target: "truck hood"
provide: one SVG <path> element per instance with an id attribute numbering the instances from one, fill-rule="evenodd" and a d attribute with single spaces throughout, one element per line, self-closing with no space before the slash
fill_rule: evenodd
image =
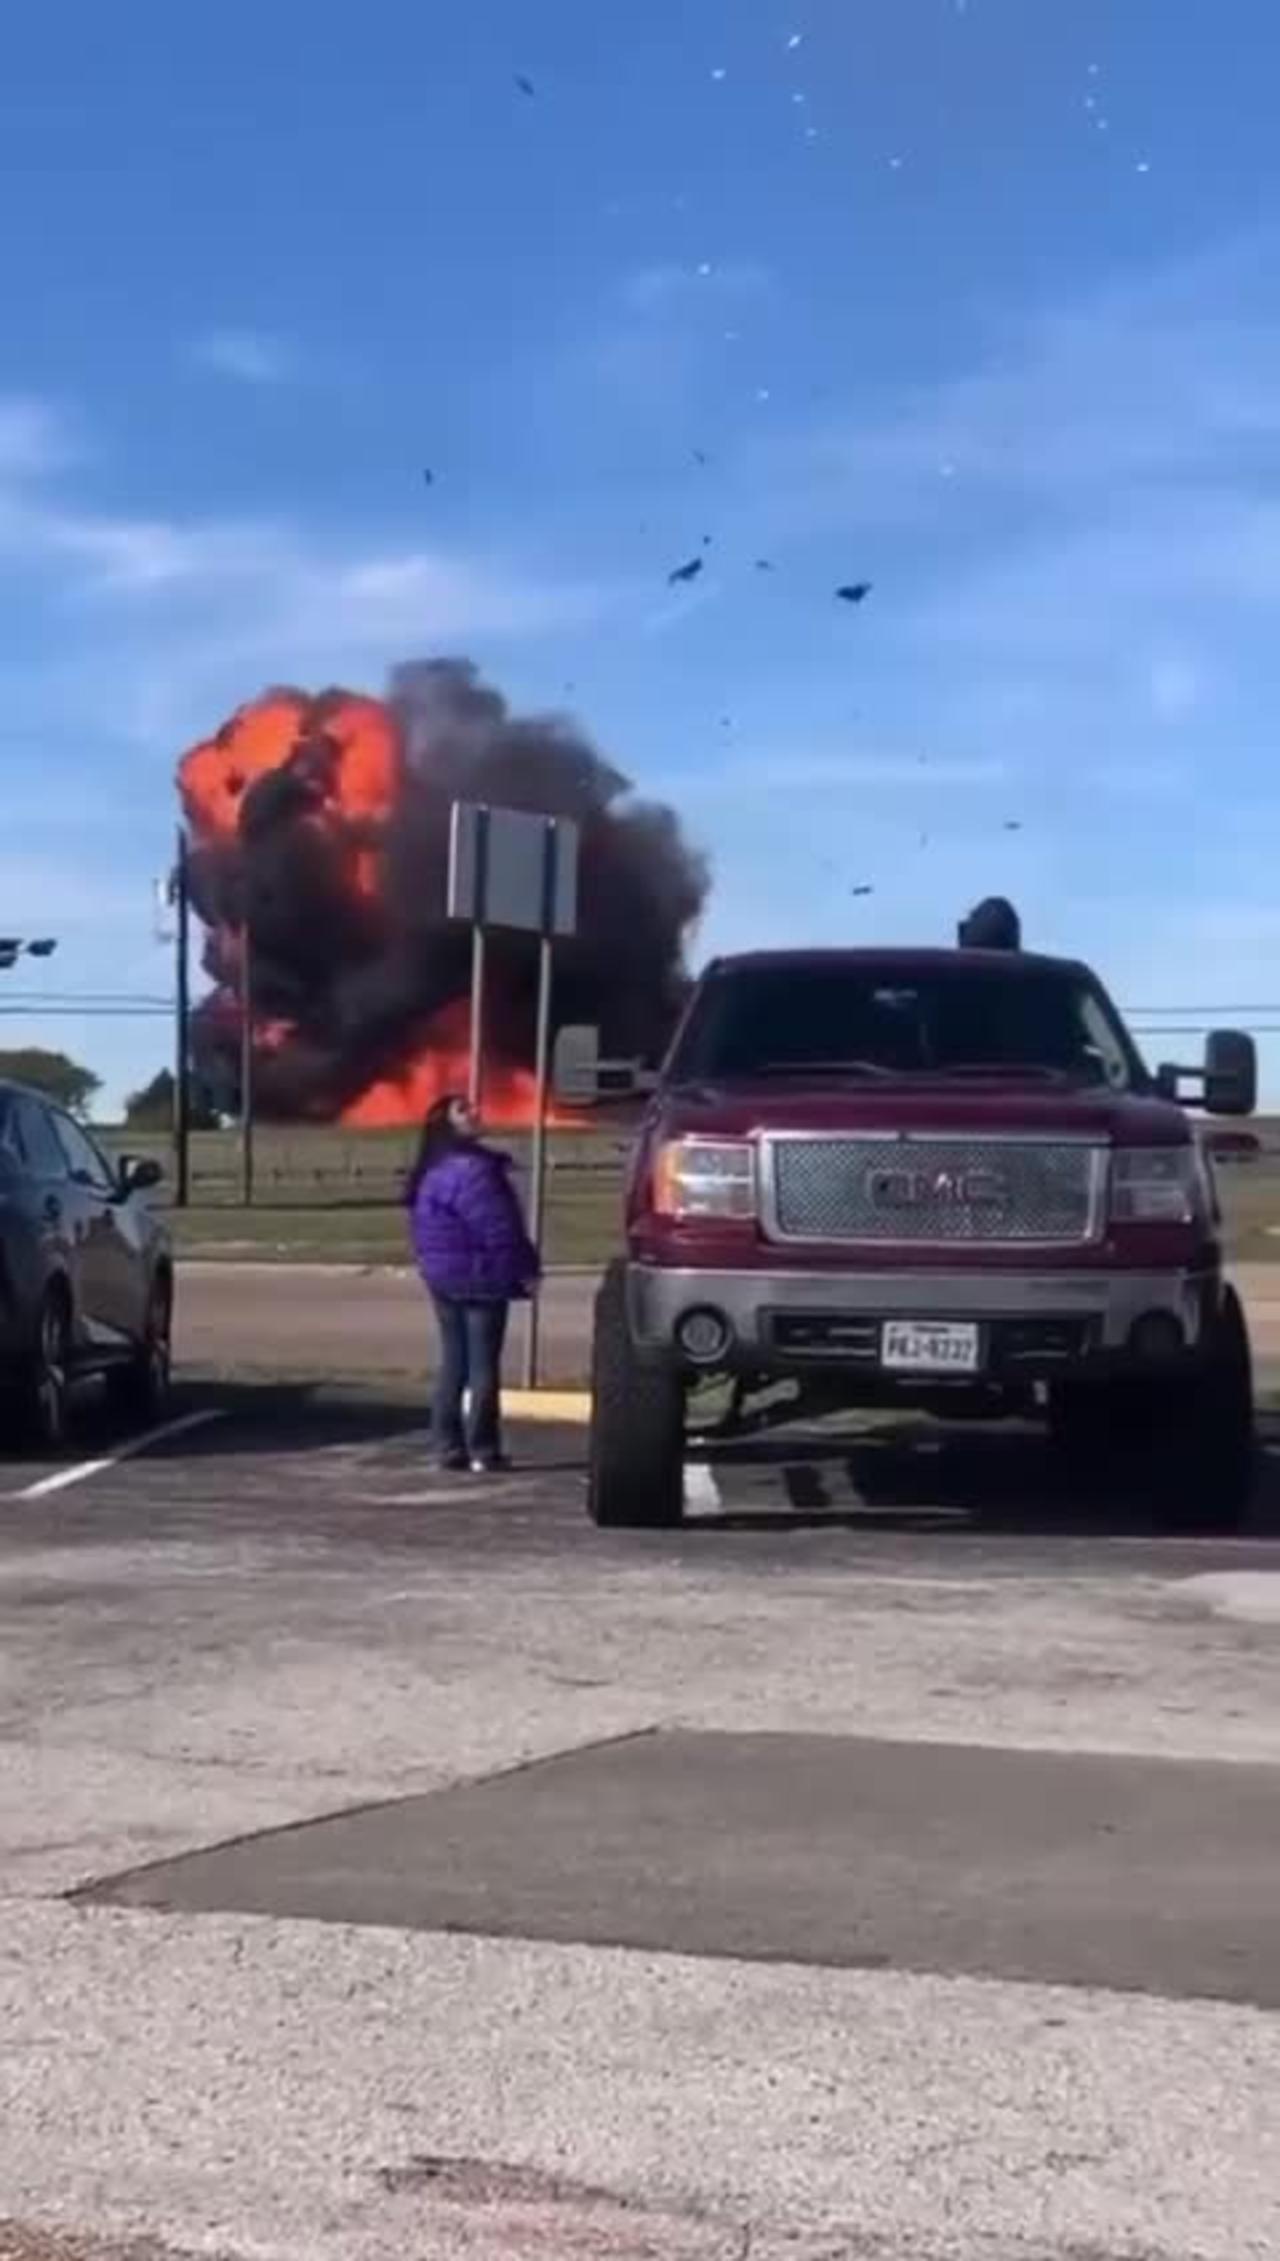
<path id="1" fill-rule="evenodd" d="M 1161 1099 L 1083 1087 L 987 1081 L 980 1084 L 914 1079 L 869 1083 L 794 1079 L 747 1083 L 669 1087 L 655 1102 L 654 1126 L 659 1136 L 688 1135 L 743 1137 L 758 1133 L 812 1132 L 935 1133 L 999 1137 L 1002 1133 L 1083 1136 L 1118 1146 L 1180 1146 L 1193 1135 L 1182 1108 Z"/>

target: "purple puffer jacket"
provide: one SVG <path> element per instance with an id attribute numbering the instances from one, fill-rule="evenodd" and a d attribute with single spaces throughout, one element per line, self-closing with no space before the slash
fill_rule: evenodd
<path id="1" fill-rule="evenodd" d="M 511 1179 L 511 1157 L 481 1144 L 466 1144 L 446 1154 L 425 1172 L 412 1207 L 412 1237 L 418 1268 L 428 1287 L 437 1294 L 455 1300 L 510 1300 L 525 1296 L 539 1273 L 539 1260 L 527 1233 L 519 1200 Z"/>

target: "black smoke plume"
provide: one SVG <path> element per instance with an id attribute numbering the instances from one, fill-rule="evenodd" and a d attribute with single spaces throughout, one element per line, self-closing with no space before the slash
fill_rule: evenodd
<path id="1" fill-rule="evenodd" d="M 218 841 L 196 835 L 191 861 L 192 901 L 208 930 L 204 963 L 217 986 L 195 1016 L 195 1063 L 218 1103 L 230 1109 L 238 1097 L 242 927 L 251 934 L 256 1099 L 263 1115 L 332 1121 L 365 1090 L 418 1055 L 435 1014 L 469 994 L 470 936 L 445 916 L 450 810 L 457 799 L 575 818 L 581 828 L 578 937 L 557 946 L 553 1023 L 595 1022 L 609 1056 L 654 1058 L 665 1044 L 688 989 L 685 946 L 706 899 L 709 872 L 670 808 L 634 798 L 629 783 L 566 717 L 517 717 L 467 660 L 434 659 L 407 663 L 394 670 L 386 699 L 401 747 L 401 781 L 389 818 L 318 825 L 313 816 L 336 759 L 324 720 L 351 695 L 337 691 L 306 701 L 304 722 L 284 764 L 245 782 L 233 838 Z M 532 1065 L 538 952 L 532 938 L 494 930 L 488 948 L 486 1054 L 508 1066 Z M 376 883 L 364 893 L 351 885 L 352 852 L 363 848 Z"/>

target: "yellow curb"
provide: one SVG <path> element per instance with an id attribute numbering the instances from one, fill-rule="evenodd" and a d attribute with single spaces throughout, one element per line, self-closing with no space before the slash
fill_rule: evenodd
<path id="1" fill-rule="evenodd" d="M 592 1400 L 589 1392 L 578 1390 L 544 1390 L 504 1389 L 502 1393 L 502 1411 L 510 1418 L 534 1422 L 587 1424 L 590 1420 Z"/>

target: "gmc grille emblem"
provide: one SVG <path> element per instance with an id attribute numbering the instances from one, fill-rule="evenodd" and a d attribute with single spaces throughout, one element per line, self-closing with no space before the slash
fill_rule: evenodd
<path id="1" fill-rule="evenodd" d="M 867 1173 L 867 1190 L 874 1206 L 895 1209 L 915 1208 L 930 1204 L 950 1208 L 1005 1208 L 1009 1201 L 1009 1183 L 998 1171 L 980 1168 L 964 1170 L 895 1169 L 877 1168 Z"/>

